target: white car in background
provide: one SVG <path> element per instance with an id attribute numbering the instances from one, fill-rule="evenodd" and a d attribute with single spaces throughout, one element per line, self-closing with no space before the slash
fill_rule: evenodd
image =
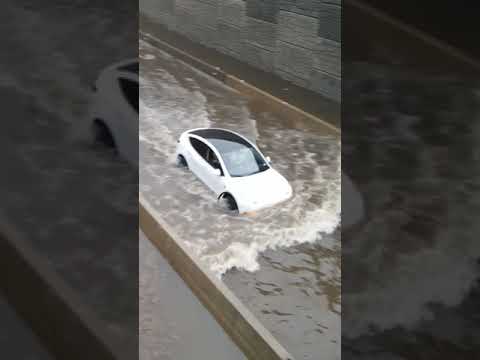
<path id="1" fill-rule="evenodd" d="M 91 129 L 95 142 L 116 149 L 120 155 L 132 164 L 138 167 L 138 133 L 139 123 L 138 119 L 139 113 L 139 64 L 138 59 L 130 59 L 110 66 L 103 71 L 96 81 L 93 87 L 94 93 L 94 97 L 91 110 Z"/>
<path id="2" fill-rule="evenodd" d="M 177 164 L 188 168 L 216 194 L 218 200 L 224 202 L 230 210 L 237 211 L 241 214 L 258 210 L 275 205 L 289 199 L 292 195 L 292 188 L 286 179 L 271 167 L 269 158 L 263 156 L 256 146 L 244 137 L 230 130 L 211 128 L 200 128 L 184 132 L 179 138 L 176 153 Z"/>

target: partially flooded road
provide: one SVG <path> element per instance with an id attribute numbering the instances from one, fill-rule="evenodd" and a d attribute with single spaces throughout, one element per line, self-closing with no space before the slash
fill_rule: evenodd
<path id="1" fill-rule="evenodd" d="M 239 94 L 213 79 L 183 64 L 150 44 L 144 34 L 140 34 L 140 192 L 184 241 L 187 247 L 233 290 L 284 346 L 298 359 L 340 358 L 340 305 L 341 277 L 340 266 L 341 244 L 339 228 L 340 222 L 340 140 L 322 133 L 320 124 L 314 123 L 295 128 L 291 123 L 257 104 L 254 106 Z M 177 138 L 183 131 L 197 127 L 222 127 L 240 132 L 256 143 L 266 155 L 271 156 L 273 166 L 289 180 L 294 190 L 294 196 L 289 202 L 249 217 L 227 215 L 217 204 L 215 196 L 188 171 L 175 166 L 174 152 Z"/>

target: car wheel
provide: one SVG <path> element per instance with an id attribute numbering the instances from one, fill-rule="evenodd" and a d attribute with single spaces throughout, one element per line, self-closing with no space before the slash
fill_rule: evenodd
<path id="1" fill-rule="evenodd" d="M 116 148 L 115 140 L 109 128 L 103 121 L 99 119 L 94 119 L 92 126 L 93 140 L 95 144 L 99 144 L 112 149 Z"/>
<path id="2" fill-rule="evenodd" d="M 238 207 L 236 202 L 234 198 L 231 194 L 225 193 L 221 195 L 219 199 L 220 204 L 229 211 L 238 211 Z"/>
<path id="3" fill-rule="evenodd" d="M 182 167 L 188 168 L 188 165 L 183 155 L 178 155 L 176 160 L 177 166 Z"/>

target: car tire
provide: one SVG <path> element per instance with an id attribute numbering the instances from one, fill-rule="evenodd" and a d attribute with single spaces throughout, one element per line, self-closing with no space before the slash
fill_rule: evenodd
<path id="1" fill-rule="evenodd" d="M 219 197 L 219 201 L 223 202 L 228 211 L 238 211 L 238 206 L 236 202 L 236 201 L 232 195 L 228 193 L 224 193 Z"/>
<path id="2" fill-rule="evenodd" d="M 116 144 L 113 135 L 107 125 L 103 121 L 99 119 L 95 119 L 92 124 L 92 132 L 94 144 L 99 144 L 107 148 L 116 149 Z"/>
<path id="3" fill-rule="evenodd" d="M 183 155 L 182 156 L 181 154 L 177 156 L 176 162 L 177 166 L 184 168 L 188 168 L 188 165 L 186 160 Z"/>

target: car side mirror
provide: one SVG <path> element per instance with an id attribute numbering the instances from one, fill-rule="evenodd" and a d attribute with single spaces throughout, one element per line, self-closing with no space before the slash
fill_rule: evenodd
<path id="1" fill-rule="evenodd" d="M 217 176 L 221 176 L 221 170 L 217 168 L 213 170 L 215 175 Z"/>
<path id="2" fill-rule="evenodd" d="M 271 158 L 268 156 L 265 158 L 268 163 L 271 163 Z"/>

